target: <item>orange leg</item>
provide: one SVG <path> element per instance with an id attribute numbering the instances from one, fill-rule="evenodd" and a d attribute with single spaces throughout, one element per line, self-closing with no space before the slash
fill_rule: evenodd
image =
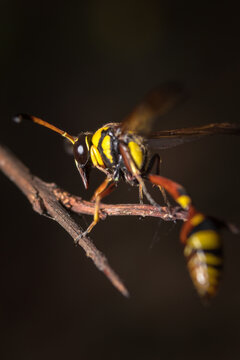
<path id="1" fill-rule="evenodd" d="M 169 212 L 170 211 L 171 205 L 167 197 L 167 195 L 165 189 L 164 190 L 163 186 L 159 185 L 157 185 L 163 197 L 163 199 L 168 208 Z"/>
<path id="2" fill-rule="evenodd" d="M 185 189 L 179 184 L 171 180 L 164 177 L 158 175 L 148 174 L 148 178 L 150 182 L 156 185 L 164 188 L 173 198 L 182 208 L 188 210 L 190 205 L 191 205 L 191 199 L 187 194 Z"/>
<path id="3" fill-rule="evenodd" d="M 84 232 L 75 239 L 77 241 L 79 237 L 83 237 L 90 233 L 94 226 L 99 222 L 99 218 L 100 204 L 101 200 L 108 195 L 113 191 L 115 187 L 115 183 L 113 182 L 111 178 L 106 178 L 103 182 L 97 189 L 94 194 L 91 200 L 94 201 L 95 201 L 95 206 L 94 217 L 92 222 Z"/>
<path id="4" fill-rule="evenodd" d="M 143 189 L 141 184 L 139 184 L 139 200 L 140 204 L 143 204 Z"/>

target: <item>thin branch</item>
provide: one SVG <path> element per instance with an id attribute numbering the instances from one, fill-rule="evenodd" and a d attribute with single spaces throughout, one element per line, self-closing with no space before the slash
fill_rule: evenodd
<path id="1" fill-rule="evenodd" d="M 70 234 L 73 239 L 75 239 L 82 233 L 82 229 L 80 227 L 73 219 L 68 212 L 59 202 L 51 190 L 51 186 L 40 179 L 32 175 L 28 169 L 8 150 L 0 145 L 0 168 L 10 180 L 14 182 L 19 189 L 24 193 L 32 205 L 35 211 L 42 215 L 48 215 L 57 222 Z M 95 246 L 88 237 L 77 239 L 77 242 L 84 250 L 87 256 L 91 258 L 98 269 L 104 273 L 112 283 L 124 296 L 128 296 L 128 291 L 118 276 L 109 265 L 106 258 Z"/>
<path id="2" fill-rule="evenodd" d="M 29 169 L 12 154 L 9 150 L 0 145 L 0 168 L 5 175 L 25 194 L 35 211 L 41 215 L 47 215 L 60 224 L 80 246 L 84 249 L 86 256 L 90 257 L 98 269 L 104 273 L 111 282 L 124 296 L 129 296 L 128 291 L 121 280 L 108 263 L 107 258 L 99 251 L 88 237 L 78 238 L 83 231 L 79 225 L 74 220 L 66 209 L 69 209 L 74 212 L 84 214 L 94 214 L 94 203 L 88 202 L 61 189 L 54 184 L 45 182 L 30 173 Z M 111 205 L 101 204 L 101 212 L 100 216 L 103 220 L 108 215 L 122 215 L 146 216 L 159 217 L 167 221 L 180 220 L 186 220 L 186 213 L 177 207 L 171 209 L 171 215 L 168 208 L 162 207 L 161 213 L 159 209 L 150 205 L 132 204 Z"/>
<path id="3" fill-rule="evenodd" d="M 177 206 L 170 209 L 162 205 L 160 213 L 159 208 L 151 205 L 143 204 L 107 204 L 101 203 L 101 212 L 100 217 L 103 221 L 107 216 L 136 216 L 147 217 L 147 216 L 160 218 L 166 221 L 171 221 L 180 220 L 185 221 L 187 218 L 187 212 L 183 210 Z M 61 189 L 54 184 L 49 184 L 49 186 L 56 197 L 65 207 L 76 213 L 81 214 L 94 215 L 94 202 L 85 201 L 80 197 L 69 193 Z"/>

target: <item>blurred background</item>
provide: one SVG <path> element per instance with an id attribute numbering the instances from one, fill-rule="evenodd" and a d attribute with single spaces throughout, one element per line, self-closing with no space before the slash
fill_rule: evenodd
<path id="1" fill-rule="evenodd" d="M 38 115 L 72 134 L 87 130 L 94 131 L 104 123 L 121 121 L 148 90 L 165 81 L 179 81 L 188 91 L 188 100 L 155 123 L 158 130 L 206 124 L 213 122 L 239 122 L 240 67 L 239 38 L 239 13 L 233 2 L 159 1 L 155 0 L 122 2 L 109 0 L 77 2 L 14 0 L 2 0 L 0 6 L 1 142 L 7 146 L 38 176 L 88 200 L 104 176 L 92 170 L 90 190 L 85 191 L 71 157 L 65 153 L 62 138 L 42 128 L 28 123 L 18 126 L 10 121 L 12 115 L 21 112 Z M 107 255 L 110 263 L 124 281 L 130 292 L 130 299 L 123 298 L 85 256 L 82 250 L 74 246 L 72 239 L 55 223 L 33 212 L 29 203 L 14 185 L 1 174 L 1 256 L 1 359 L 124 359 L 240 359 L 240 289 L 238 276 L 240 272 L 240 238 L 224 231 L 225 261 L 224 276 L 219 294 L 209 307 L 204 307 L 195 292 L 188 274 L 178 237 L 181 224 L 164 223 L 154 218 L 113 217 L 101 222 L 94 230 L 91 235 L 96 246 Z M 209 214 L 240 224 L 239 200 L 240 190 L 239 138 L 218 136 L 161 152 L 162 174 L 183 184 L 192 196 L 199 209 Z M 122 183 L 115 193 L 105 200 L 109 203 L 133 203 L 138 201 L 138 190 Z M 79 218 L 79 222 L 84 228 L 92 219 Z M 154 193 L 157 200 L 161 201 L 160 196 Z"/>

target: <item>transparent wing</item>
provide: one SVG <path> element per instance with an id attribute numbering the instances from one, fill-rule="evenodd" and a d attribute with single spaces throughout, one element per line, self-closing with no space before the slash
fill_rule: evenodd
<path id="1" fill-rule="evenodd" d="M 183 91 L 180 85 L 176 83 L 168 83 L 162 85 L 148 93 L 143 99 L 135 108 L 131 114 L 124 119 L 121 125 L 122 131 L 131 131 L 146 135 L 151 131 L 152 125 L 154 120 L 159 116 L 163 115 L 176 105 L 183 97 Z"/>
<path id="2" fill-rule="evenodd" d="M 180 145 L 189 142 L 197 140 L 204 137 L 217 134 L 222 135 L 240 135 L 240 124 L 220 123 L 215 123 L 197 127 L 192 127 L 179 129 L 158 131 L 157 132 L 153 132 L 147 137 L 149 146 L 158 149 L 166 149 Z"/>

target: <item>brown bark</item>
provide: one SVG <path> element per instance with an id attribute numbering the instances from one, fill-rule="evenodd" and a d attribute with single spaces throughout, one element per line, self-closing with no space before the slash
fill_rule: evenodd
<path id="1" fill-rule="evenodd" d="M 129 296 L 128 291 L 118 276 L 110 266 L 106 258 L 95 246 L 92 242 L 89 237 L 80 237 L 83 231 L 79 225 L 75 221 L 67 209 L 80 214 L 94 214 L 94 203 L 82 200 L 81 198 L 73 195 L 61 189 L 52 183 L 46 183 L 39 178 L 31 174 L 30 170 L 13 155 L 9 150 L 0 145 L 0 168 L 5 175 L 24 193 L 32 205 L 33 209 L 41 215 L 47 215 L 58 223 L 68 232 L 75 242 L 84 249 L 86 256 L 90 257 L 98 269 L 104 273 L 111 282 L 124 296 Z M 186 220 L 186 213 L 177 207 L 171 209 L 171 215 L 168 208 L 162 207 L 161 213 L 158 208 L 150 205 L 136 204 L 121 204 L 113 205 L 101 204 L 101 212 L 100 216 L 103 220 L 107 216 L 112 216 L 117 215 L 124 216 L 128 215 L 139 216 L 148 216 L 159 217 L 166 221 L 182 220 Z"/>

